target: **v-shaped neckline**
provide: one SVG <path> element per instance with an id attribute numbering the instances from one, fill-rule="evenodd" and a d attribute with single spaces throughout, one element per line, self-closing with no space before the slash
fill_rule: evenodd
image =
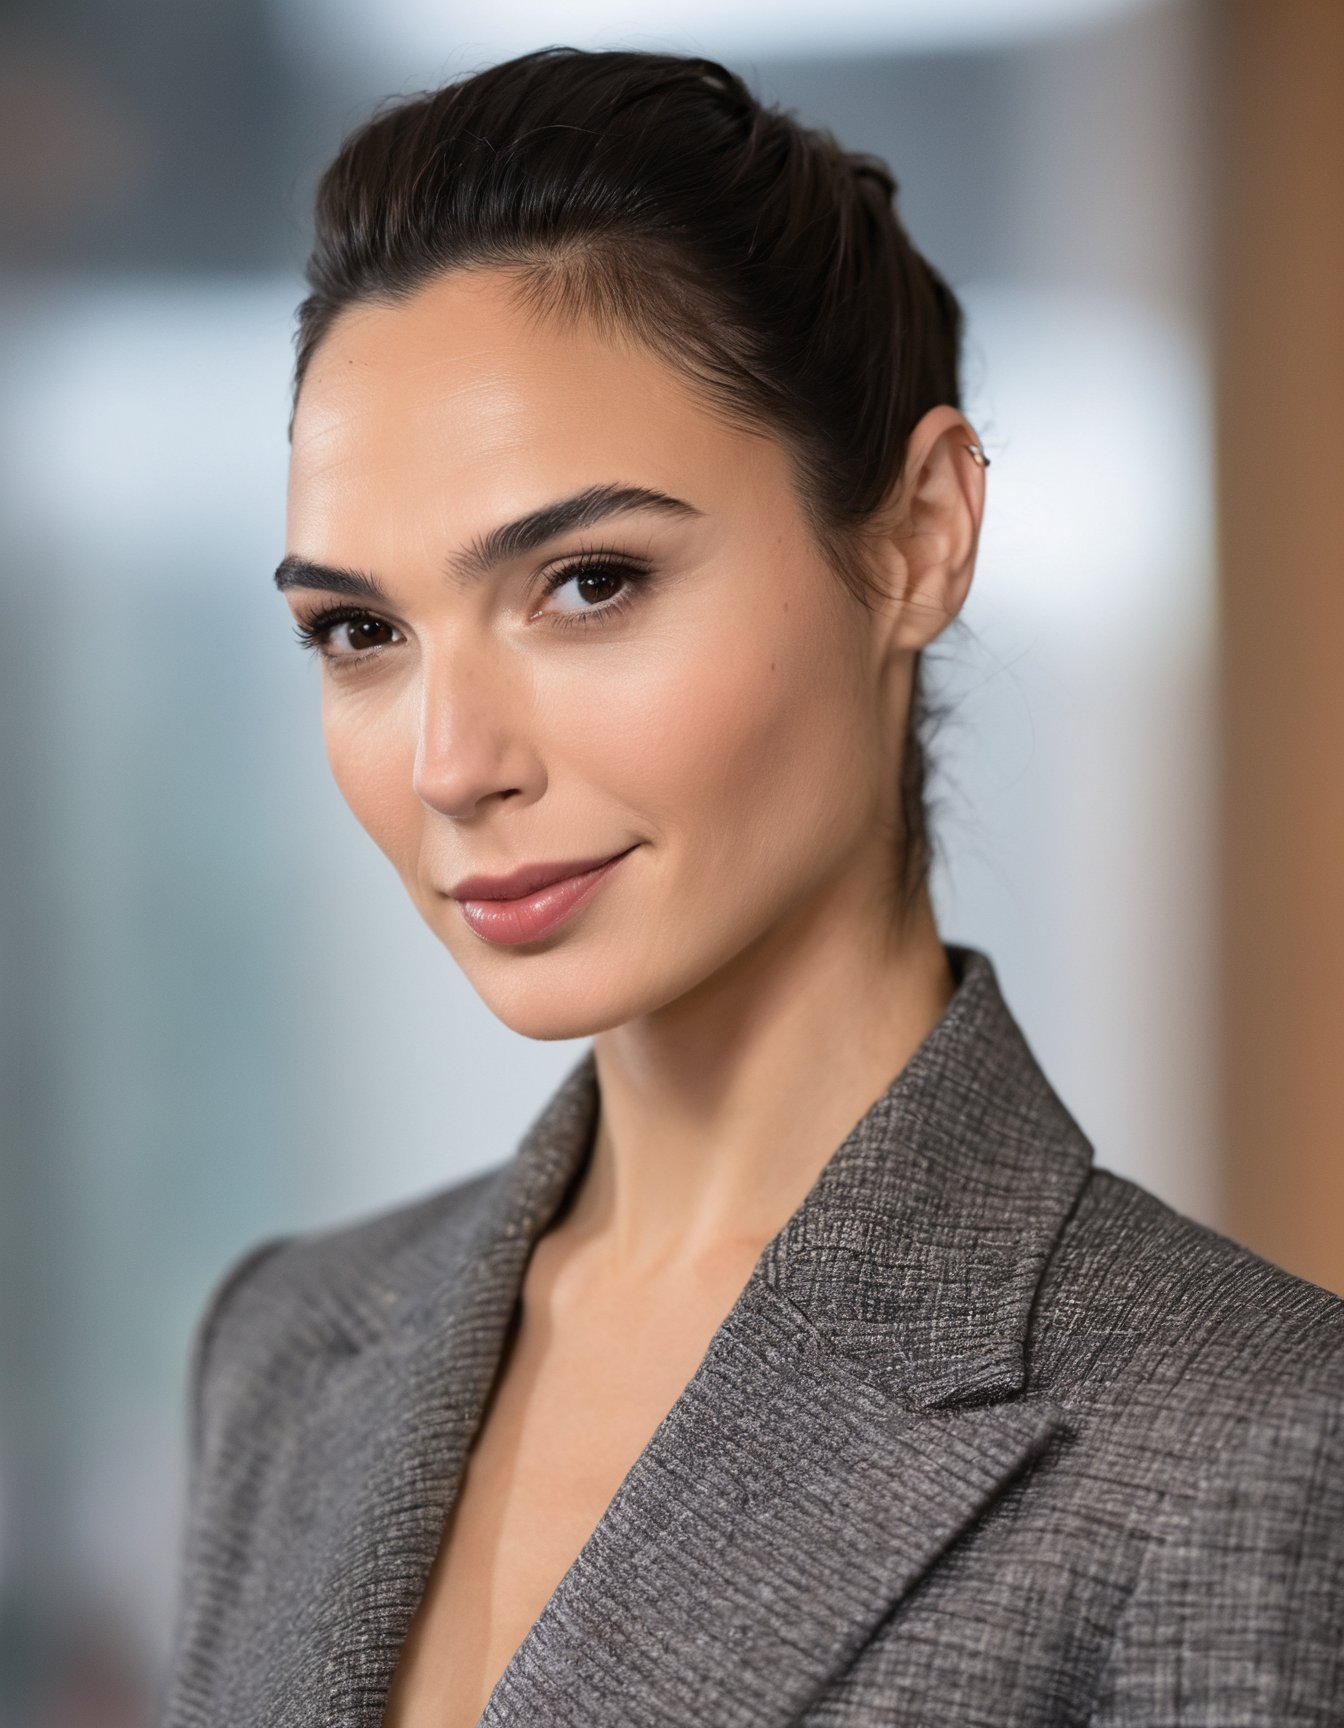
<path id="1" fill-rule="evenodd" d="M 624 1507 L 668 1430 L 676 1425 L 684 1408 L 695 1399 L 713 1364 L 726 1352 L 730 1339 L 757 1302 L 757 1291 L 770 1293 L 766 1278 L 774 1236 L 759 1253 L 746 1280 L 724 1317 L 715 1325 L 693 1371 L 664 1412 L 625 1471 L 569 1565 L 563 1571 L 496 1678 L 473 1728 L 490 1728 L 506 1719 L 497 1714 L 522 1676 L 536 1646 L 543 1641 L 550 1622 L 563 1612 L 567 1599 L 578 1586 L 578 1576 L 592 1564 L 594 1554 L 601 1549 L 612 1523 Z M 523 1284 L 531 1254 L 550 1225 L 550 1219 L 537 1234 L 520 1275 L 505 1346 L 471 1442 L 462 1461 L 445 1518 L 445 1528 L 456 1509 L 474 1448 L 518 1332 Z"/>
<path id="2" fill-rule="evenodd" d="M 1025 1331 L 1043 1254 L 1086 1176 L 1091 1148 L 1040 1075 L 981 955 L 964 950 L 957 996 L 924 1044 L 833 1152 L 801 1204 L 764 1247 L 692 1373 L 649 1436 L 494 1681 L 476 1728 L 545 1722 L 548 1728 L 615 1728 L 632 1692 L 659 1704 L 649 1723 L 683 1723 L 687 1703 L 739 1701 L 744 1723 L 795 1719 L 758 1713 L 766 1693 L 779 1712 L 812 1696 L 869 1620 L 927 1569 L 950 1536 L 1056 1431 L 1063 1417 L 1042 1398 L 1022 1399 Z M 531 1256 L 590 1157 L 598 1104 L 591 1048 L 531 1127 L 512 1163 L 498 1172 L 466 1230 L 427 1238 L 389 1292 L 382 1331 L 397 1334 L 399 1429 L 365 1493 L 350 1550 L 383 1546 L 402 1601 L 390 1614 L 371 1576 L 352 1596 L 351 1625 L 382 1612 L 383 1705 L 506 1357 Z M 818 1595 L 810 1579 L 840 1541 L 850 1584 Z M 939 1291 L 950 1282 L 982 1292 L 952 1331 Z M 999 1250 L 1005 1211 L 1013 1217 L 1011 1257 Z M 387 1525 L 394 1492 L 405 1524 Z M 332 1673 L 347 1671 L 333 1646 Z"/>
<path id="3" fill-rule="evenodd" d="M 745 1322 L 760 1292 L 771 1295 L 767 1277 L 772 1251 L 784 1233 L 787 1223 L 763 1246 L 731 1306 L 715 1326 L 693 1370 L 631 1461 L 580 1547 L 557 1581 L 500 1671 L 472 1728 L 487 1728 L 506 1719 L 498 1711 L 507 1708 L 510 1694 L 524 1682 L 524 1667 L 575 1589 L 632 1491 L 632 1483 L 685 1405 L 695 1398 L 714 1359 L 726 1351 L 729 1333 Z M 528 1205 L 539 1207 L 524 1214 L 526 1234 L 522 1242 L 512 1238 L 514 1257 L 508 1313 L 490 1379 L 477 1400 L 470 1435 L 458 1459 L 456 1473 L 447 1490 L 440 1526 L 439 1545 L 457 1511 L 473 1455 L 508 1365 L 520 1331 L 523 1295 L 528 1271 L 540 1242 L 563 1214 L 590 1161 L 597 1124 L 595 1111 L 587 1131 L 559 1173 L 554 1168 Z M 417 1613 L 438 1556 L 437 1547 L 417 1600 Z M 405 1649 L 405 1640 L 394 1661 L 388 1699 Z M 513 1167 L 521 1176 L 526 1161 L 520 1159 Z M 417 1354 L 426 1339 L 423 1333 L 413 1348 Z M 573 1086 L 576 1076 L 572 1069 L 567 1084 Z M 500 1292 L 496 1286 L 492 1300 L 498 1303 Z M 591 1064 L 591 1051 L 581 1066 Z"/>

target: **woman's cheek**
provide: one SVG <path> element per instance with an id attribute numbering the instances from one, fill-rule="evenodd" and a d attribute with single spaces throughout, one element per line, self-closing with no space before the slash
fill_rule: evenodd
<path id="1" fill-rule="evenodd" d="M 352 701 L 345 692 L 332 692 L 323 698 L 323 734 L 328 764 L 340 792 L 361 826 L 403 875 L 415 852 L 419 802 L 413 789 L 414 747 L 401 738 L 394 716 L 362 695 Z"/>
<path id="2" fill-rule="evenodd" d="M 651 632 L 644 640 L 609 644 L 610 654 L 577 655 L 536 709 L 539 732 L 533 743 L 544 761 L 575 765 L 596 791 L 615 795 L 634 812 L 664 809 L 669 796 L 678 803 L 686 786 L 705 774 L 722 725 L 716 714 L 721 697 L 713 647 L 689 632 L 668 627 Z"/>
<path id="3" fill-rule="evenodd" d="M 736 681 L 728 681 L 713 699 L 718 741 L 708 740 L 709 781 L 723 819 L 736 828 L 741 874 L 754 880 L 759 893 L 778 875 L 772 889 L 787 896 L 791 877 L 796 888 L 827 867 L 827 856 L 855 821 L 856 718 L 850 693 L 853 683 L 842 675 L 836 644 L 827 634 L 825 617 L 812 617 L 804 624 L 799 614 L 799 630 L 779 630 L 765 655 L 751 658 Z"/>

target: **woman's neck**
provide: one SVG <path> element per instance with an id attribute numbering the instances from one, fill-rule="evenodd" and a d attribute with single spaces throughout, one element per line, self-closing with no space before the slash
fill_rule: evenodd
<path id="1" fill-rule="evenodd" d="M 598 1034 L 593 1041 L 602 1103 L 591 1158 L 557 1229 L 613 1276 L 637 1278 L 732 1257 L 751 1262 L 802 1201 L 835 1148 L 908 1061 L 946 1009 L 955 985 L 926 892 L 899 935 L 881 939 L 824 916 L 776 933 L 717 978 L 664 1011 Z"/>

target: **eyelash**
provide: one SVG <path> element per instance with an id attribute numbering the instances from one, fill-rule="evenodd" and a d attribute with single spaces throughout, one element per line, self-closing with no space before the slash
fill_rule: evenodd
<path id="1" fill-rule="evenodd" d="M 624 555 L 596 554 L 586 556 L 552 572 L 543 584 L 543 601 L 568 581 L 589 576 L 620 576 L 626 583 L 614 599 L 566 614 L 550 614 L 559 628 L 585 628 L 625 610 L 652 578 L 648 569 Z M 303 648 L 317 653 L 332 670 L 343 673 L 350 667 L 376 659 L 387 644 L 380 644 L 362 652 L 335 655 L 328 646 L 330 632 L 342 624 L 361 622 L 385 622 L 370 612 L 350 606 L 331 607 L 296 622 L 293 632 Z"/>

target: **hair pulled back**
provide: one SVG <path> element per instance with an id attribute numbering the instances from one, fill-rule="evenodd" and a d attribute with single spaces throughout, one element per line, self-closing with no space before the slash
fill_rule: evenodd
<path id="1" fill-rule="evenodd" d="M 947 402 L 959 408 L 963 314 L 954 293 L 911 243 L 895 210 L 897 183 L 880 158 L 843 150 L 829 131 L 803 127 L 791 114 L 761 105 L 738 76 L 711 59 L 636 51 L 595 52 L 555 46 L 528 53 L 427 93 L 393 100 L 347 137 L 316 188 L 314 241 L 304 276 L 311 291 L 298 308 L 291 420 L 312 355 L 340 311 L 359 302 L 399 303 L 448 269 L 495 266 L 514 273 L 523 302 L 631 334 L 679 369 L 713 409 L 739 424 L 772 431 L 790 452 L 801 507 L 831 568 L 857 600 L 870 604 L 873 591 L 861 550 L 861 528 L 899 479 L 910 433 L 928 408 Z M 901 830 L 894 882 L 905 908 L 925 881 L 933 858 L 926 808 L 924 728 L 934 718 L 917 658 L 900 775 Z"/>

